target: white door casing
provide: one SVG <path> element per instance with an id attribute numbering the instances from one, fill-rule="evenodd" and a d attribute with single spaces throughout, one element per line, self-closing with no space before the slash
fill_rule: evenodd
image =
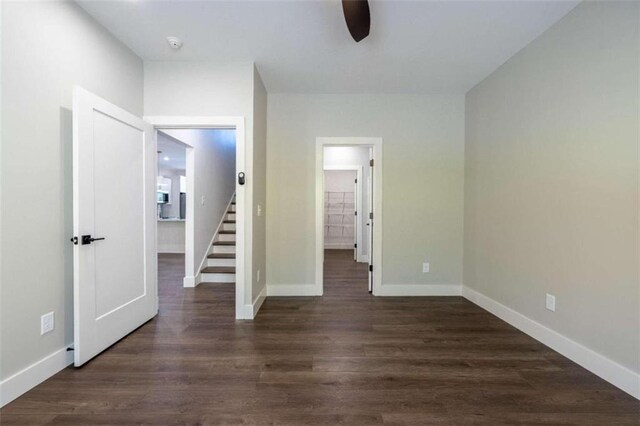
<path id="1" fill-rule="evenodd" d="M 315 279 L 313 295 L 322 296 L 323 288 L 324 236 L 324 170 L 332 168 L 324 166 L 324 146 L 370 146 L 374 165 L 372 169 L 371 196 L 372 209 L 377 225 L 371 229 L 371 239 L 369 251 L 369 262 L 373 268 L 371 290 L 374 296 L 381 294 L 382 282 L 382 192 L 382 153 L 383 139 L 376 137 L 316 137 L 315 200 L 316 219 L 315 224 L 315 265 Z M 362 207 L 359 211 L 365 211 Z"/>
<path id="2" fill-rule="evenodd" d="M 80 366 L 156 315 L 158 310 L 156 234 L 156 141 L 153 127 L 134 115 L 79 87 L 75 87 L 73 93 L 73 188 L 74 236 L 77 240 L 74 246 L 74 365 Z M 105 240 L 83 241 L 84 235 Z"/>

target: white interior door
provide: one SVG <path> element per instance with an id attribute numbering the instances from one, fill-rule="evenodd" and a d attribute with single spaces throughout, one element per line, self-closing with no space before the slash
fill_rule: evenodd
<path id="1" fill-rule="evenodd" d="M 357 243 L 359 231 L 357 225 L 357 215 L 359 214 L 358 209 L 358 202 L 360 195 L 358 191 L 358 182 L 357 177 L 354 181 L 354 208 L 353 227 L 354 231 L 353 235 L 354 243 L 354 262 L 355 260 L 357 263 L 358 257 L 357 255 L 358 249 Z"/>
<path id="2" fill-rule="evenodd" d="M 373 287 L 373 240 L 373 228 L 374 224 L 373 203 L 373 187 L 373 148 L 370 148 L 370 162 L 368 184 L 367 188 L 368 194 L 368 202 L 369 206 L 368 211 L 369 211 L 368 220 L 368 234 L 369 266 L 369 292 L 372 293 Z"/>
<path id="3" fill-rule="evenodd" d="M 74 248 L 74 364 L 80 366 L 156 315 L 158 307 L 156 241 L 156 152 L 153 127 L 141 119 L 81 88 L 75 88 L 73 95 L 73 174 Z"/>

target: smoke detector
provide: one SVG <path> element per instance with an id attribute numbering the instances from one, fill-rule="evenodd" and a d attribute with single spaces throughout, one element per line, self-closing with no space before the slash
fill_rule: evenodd
<path id="1" fill-rule="evenodd" d="M 177 50 L 181 48 L 183 44 L 182 40 L 178 39 L 180 38 L 169 36 L 171 37 L 167 37 L 167 41 L 171 48 Z"/>

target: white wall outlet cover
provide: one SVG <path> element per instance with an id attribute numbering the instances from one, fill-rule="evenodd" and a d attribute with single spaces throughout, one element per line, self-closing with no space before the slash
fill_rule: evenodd
<path id="1" fill-rule="evenodd" d="M 201 206 L 204 206 L 205 204 L 205 196 L 202 196 L 201 199 Z"/>
<path id="2" fill-rule="evenodd" d="M 261 270 L 259 268 L 257 271 L 257 282 L 261 282 L 260 281 Z"/>
<path id="3" fill-rule="evenodd" d="M 54 327 L 54 312 L 50 312 L 41 316 L 41 335 L 43 335 L 52 331 L 53 331 Z"/>
<path id="4" fill-rule="evenodd" d="M 258 204 L 257 207 L 257 216 L 259 216 L 260 217 L 262 212 L 262 208 L 260 204 Z"/>
<path id="5" fill-rule="evenodd" d="M 423 263 L 423 273 L 427 273 L 430 272 L 430 264 L 428 262 L 424 262 L 426 263 Z"/>
<path id="6" fill-rule="evenodd" d="M 555 312 L 555 296 L 552 295 L 547 293 L 546 296 L 546 309 Z"/>

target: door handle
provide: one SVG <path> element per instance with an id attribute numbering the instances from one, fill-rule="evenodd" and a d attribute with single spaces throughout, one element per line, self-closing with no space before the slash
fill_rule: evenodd
<path id="1" fill-rule="evenodd" d="M 239 185 L 244 185 L 245 183 L 245 174 L 244 172 L 240 172 L 238 175 L 238 181 Z"/>
<path id="2" fill-rule="evenodd" d="M 104 237 L 96 238 L 92 238 L 91 235 L 83 235 L 81 239 L 82 245 L 86 245 L 90 244 L 95 241 L 104 240 L 106 239 Z"/>

